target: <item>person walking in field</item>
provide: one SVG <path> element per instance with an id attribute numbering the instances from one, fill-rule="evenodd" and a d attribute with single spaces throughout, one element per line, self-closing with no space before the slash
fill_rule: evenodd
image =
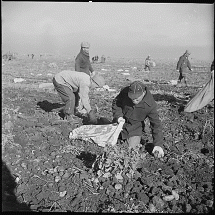
<path id="1" fill-rule="evenodd" d="M 120 139 L 127 141 L 129 148 L 138 151 L 140 146 L 141 138 L 144 131 L 145 123 L 144 125 L 144 120 L 148 117 L 150 121 L 152 132 L 154 148 L 153 147 L 152 153 L 159 158 L 164 156 L 164 152 L 162 148 L 163 142 L 163 138 L 161 122 L 158 115 L 157 109 L 157 105 L 152 95 L 149 90 L 142 82 L 138 81 L 134 81 L 128 86 L 122 89 L 118 95 L 114 98 L 112 105 L 113 118 L 113 122 L 118 122 L 124 121 L 123 129 L 120 134 Z"/>
<path id="2" fill-rule="evenodd" d="M 79 72 L 83 72 L 89 75 L 90 75 L 90 76 L 95 74 L 94 70 L 91 65 L 90 61 L 89 52 L 90 44 L 87 42 L 82 42 L 81 45 L 81 49 L 79 53 L 75 59 L 75 71 Z"/>
<path id="3" fill-rule="evenodd" d="M 187 79 L 185 73 L 188 67 L 190 71 L 193 71 L 191 67 L 191 65 L 188 58 L 191 53 L 187 50 L 186 50 L 184 54 L 180 57 L 178 63 L 177 62 L 177 67 L 176 69 L 179 73 L 178 83 L 181 83 L 181 80 L 184 79 L 184 82 L 187 87 Z"/>
<path id="4" fill-rule="evenodd" d="M 82 108 L 86 110 L 88 117 L 90 123 L 95 124 L 97 123 L 97 120 L 95 114 L 90 105 L 89 96 L 89 90 L 98 87 L 102 87 L 105 85 L 105 81 L 103 77 L 97 74 L 96 74 L 92 77 L 90 77 L 87 73 L 67 70 L 63 70 L 55 75 L 53 79 L 53 84 L 58 93 L 65 105 L 63 112 L 67 121 L 75 123 L 78 122 L 78 118 L 75 115 L 75 107 L 77 99 L 76 100 L 77 95 L 80 99 L 82 106 Z"/>
<path id="5" fill-rule="evenodd" d="M 144 67 L 145 71 L 151 71 L 151 58 L 149 54 L 145 61 L 145 69 Z"/>

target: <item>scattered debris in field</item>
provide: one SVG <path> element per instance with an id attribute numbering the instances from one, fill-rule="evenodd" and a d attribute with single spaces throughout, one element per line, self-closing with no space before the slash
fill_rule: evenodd
<path id="1" fill-rule="evenodd" d="M 51 68 L 58 68 L 57 64 L 55 63 L 50 63 L 48 66 Z"/>
<path id="2" fill-rule="evenodd" d="M 40 85 L 39 83 L 39 88 L 47 88 L 45 89 L 53 88 L 54 90 L 54 86 L 53 83 L 41 83 Z"/>
<path id="3" fill-rule="evenodd" d="M 52 73 L 48 73 L 47 76 L 53 76 L 53 74 Z"/>
<path id="4" fill-rule="evenodd" d="M 14 78 L 14 83 L 19 83 L 27 80 L 24 80 L 26 79 L 21 78 Z"/>
<path id="5" fill-rule="evenodd" d="M 172 85 L 177 85 L 178 83 L 178 81 L 176 80 L 171 80 L 168 82 Z"/>
<path id="6" fill-rule="evenodd" d="M 131 74 L 129 73 L 122 73 L 122 74 L 127 76 Z"/>

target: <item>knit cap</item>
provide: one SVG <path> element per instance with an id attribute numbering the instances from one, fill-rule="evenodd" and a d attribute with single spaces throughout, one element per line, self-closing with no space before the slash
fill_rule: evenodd
<path id="1" fill-rule="evenodd" d="M 81 48 L 89 48 L 90 46 L 91 45 L 87 42 L 82 42 L 81 44 Z"/>
<path id="2" fill-rule="evenodd" d="M 134 81 L 129 87 L 128 93 L 128 97 L 133 100 L 134 99 L 135 99 L 141 96 L 143 93 L 144 92 L 146 91 L 146 87 L 145 86 L 142 82 L 138 81 Z"/>

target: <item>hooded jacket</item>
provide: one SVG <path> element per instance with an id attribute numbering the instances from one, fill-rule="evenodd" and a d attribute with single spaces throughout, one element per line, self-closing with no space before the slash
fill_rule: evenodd
<path id="1" fill-rule="evenodd" d="M 81 49 L 75 60 L 75 71 L 82 72 L 86 73 L 86 74 L 90 75 L 91 74 L 89 73 L 94 71 L 91 65 L 89 57 L 89 54 L 83 51 L 83 49 Z"/>
<path id="2" fill-rule="evenodd" d="M 145 126 L 144 120 L 148 117 L 149 118 L 152 131 L 153 142 L 155 146 L 162 146 L 163 144 L 163 138 L 161 122 L 158 115 L 157 109 L 157 105 L 152 95 L 146 86 L 146 94 L 143 98 L 141 102 L 135 105 L 132 101 L 128 96 L 128 92 L 129 86 L 126 87 L 120 91 L 119 95 L 113 100 L 112 106 L 113 118 L 116 122 L 119 117 L 123 117 L 125 120 L 125 125 L 124 123 L 123 129 L 121 133 L 122 137 L 122 139 L 126 139 L 133 136 L 141 136 Z"/>

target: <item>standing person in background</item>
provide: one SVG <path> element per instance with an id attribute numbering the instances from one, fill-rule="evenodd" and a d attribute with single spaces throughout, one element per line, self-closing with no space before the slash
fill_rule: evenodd
<path id="1" fill-rule="evenodd" d="M 211 69 L 210 67 L 211 73 L 214 69 L 214 59 L 211 65 Z"/>
<path id="2" fill-rule="evenodd" d="M 151 58 L 149 54 L 145 61 L 145 69 L 144 67 L 145 71 L 149 71 L 147 70 L 151 71 Z"/>
<path id="3" fill-rule="evenodd" d="M 178 83 L 181 83 L 181 80 L 184 79 L 184 82 L 187 87 L 187 79 L 185 73 L 188 67 L 190 71 L 192 71 L 190 62 L 189 62 L 188 58 L 191 53 L 187 50 L 186 50 L 184 54 L 180 57 L 178 63 L 177 62 L 177 66 L 176 70 L 181 74 L 179 74 Z"/>
<path id="4" fill-rule="evenodd" d="M 91 76 L 95 75 L 95 73 L 92 67 L 90 62 L 89 51 L 90 44 L 87 42 L 82 42 L 81 45 L 81 49 L 75 60 L 75 71 L 82 72 L 83 72 Z"/>

